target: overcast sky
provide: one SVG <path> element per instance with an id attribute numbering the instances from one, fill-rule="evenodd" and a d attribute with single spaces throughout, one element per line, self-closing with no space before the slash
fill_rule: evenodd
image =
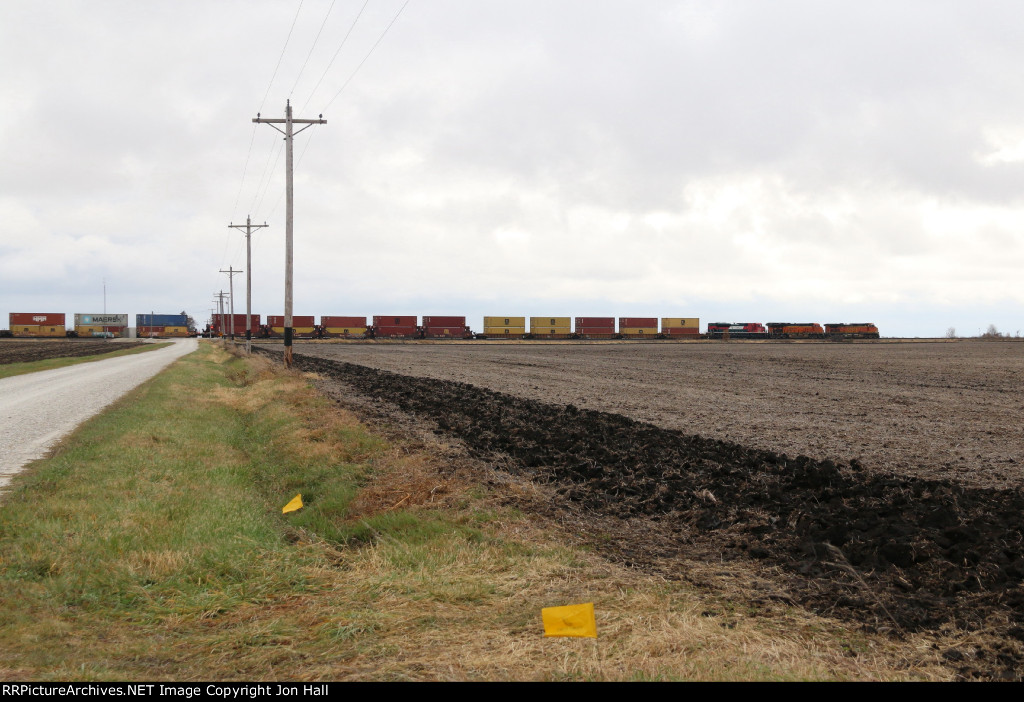
<path id="1" fill-rule="evenodd" d="M 992 323 L 1006 333 L 1024 329 L 1024 2 L 645 1 L 591 0 L 327 0 L 123 2 L 0 2 L 0 328 L 10 312 L 101 312 L 121 313 L 189 311 L 202 325 L 229 278 L 218 270 L 246 267 L 244 237 L 228 223 L 269 223 L 253 237 L 253 311 L 263 315 L 283 313 L 285 161 L 280 134 L 252 117 L 282 117 L 289 97 L 298 117 L 327 119 L 295 138 L 295 315 L 465 314 L 478 332 L 484 315 L 699 317 L 707 321 L 874 321 L 884 336 L 974 335 Z M 236 312 L 244 312 L 244 274 L 235 278 Z"/>

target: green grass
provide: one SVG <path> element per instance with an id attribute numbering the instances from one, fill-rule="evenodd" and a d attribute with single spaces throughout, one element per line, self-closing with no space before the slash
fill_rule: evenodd
<path id="1" fill-rule="evenodd" d="M 0 379 L 10 377 L 101 360 L 151 351 L 168 346 L 172 342 L 163 342 L 136 347 L 100 354 L 87 356 L 54 358 L 35 361 L 6 364 L 0 365 Z"/>

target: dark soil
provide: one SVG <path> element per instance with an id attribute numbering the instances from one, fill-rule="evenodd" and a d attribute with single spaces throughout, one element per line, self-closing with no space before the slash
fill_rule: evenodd
<path id="1" fill-rule="evenodd" d="M 553 488 L 562 500 L 604 519 L 612 517 L 629 524 L 635 546 L 618 544 L 615 556 L 640 567 L 652 561 L 652 548 L 662 560 L 680 554 L 706 553 L 725 560 L 746 560 L 777 571 L 785 599 L 817 612 L 855 621 L 877 631 L 963 631 L 984 634 L 985 646 L 970 657 L 952 649 L 948 658 L 964 679 L 1023 679 L 1024 668 L 1024 492 L 1019 488 L 998 489 L 864 470 L 858 461 L 814 460 L 666 429 L 615 414 L 541 402 L 450 381 L 406 376 L 347 363 L 296 355 L 297 368 L 314 372 L 437 424 L 438 430 L 461 440 L 473 454 L 486 458 L 511 457 L 494 463 Z"/>
<path id="2" fill-rule="evenodd" d="M 131 348 L 142 345 L 144 342 L 119 341 L 115 342 L 100 340 L 41 340 L 0 340 L 0 365 L 6 364 L 44 360 L 53 358 L 76 357 L 99 355 Z"/>

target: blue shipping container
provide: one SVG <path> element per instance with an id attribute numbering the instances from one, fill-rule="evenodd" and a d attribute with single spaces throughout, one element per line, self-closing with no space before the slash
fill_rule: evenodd
<path id="1" fill-rule="evenodd" d="M 136 327 L 161 326 L 178 326 L 183 327 L 187 326 L 187 316 L 179 314 L 150 314 L 136 314 Z"/>

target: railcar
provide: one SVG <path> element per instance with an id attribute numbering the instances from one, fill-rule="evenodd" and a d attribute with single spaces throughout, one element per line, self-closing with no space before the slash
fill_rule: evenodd
<path id="1" fill-rule="evenodd" d="M 825 331 L 820 324 L 812 322 L 799 323 L 785 322 L 787 323 L 770 322 L 765 324 L 770 338 L 788 339 L 792 338 L 799 339 L 820 339 L 825 338 Z"/>
<path id="2" fill-rule="evenodd" d="M 872 323 L 825 323 L 825 334 L 832 339 L 876 339 L 880 338 L 879 331 L 876 325 Z"/>
<path id="3" fill-rule="evenodd" d="M 708 337 L 714 339 L 745 339 L 768 338 L 768 332 L 764 325 L 755 322 L 737 323 L 718 323 L 708 323 Z"/>

